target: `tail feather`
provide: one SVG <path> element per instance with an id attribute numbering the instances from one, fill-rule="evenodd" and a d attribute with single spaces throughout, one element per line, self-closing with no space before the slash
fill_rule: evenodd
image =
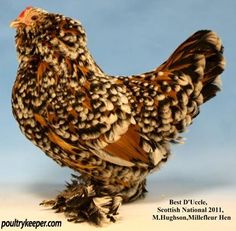
<path id="1" fill-rule="evenodd" d="M 219 91 L 221 84 L 220 75 L 224 69 L 225 63 L 223 55 L 223 47 L 220 39 L 215 32 L 208 30 L 201 30 L 194 34 L 179 46 L 166 62 L 165 62 L 156 70 L 158 71 L 167 70 L 177 75 L 183 73 L 189 75 L 192 79 L 193 83 L 201 81 L 203 85 L 202 91 L 201 92 L 203 96 L 203 102 L 207 101 L 216 95 L 217 91 Z"/>
<path id="2" fill-rule="evenodd" d="M 220 50 L 215 53 L 211 56 L 207 58 L 206 59 L 206 64 L 204 76 L 202 82 L 203 82 L 203 86 L 202 93 L 204 100 L 204 102 L 208 101 L 210 99 L 215 96 L 218 91 L 222 89 L 221 88 L 222 84 L 220 75 L 223 71 L 224 69 L 225 63 L 223 55 L 223 47 L 222 44 Z"/>

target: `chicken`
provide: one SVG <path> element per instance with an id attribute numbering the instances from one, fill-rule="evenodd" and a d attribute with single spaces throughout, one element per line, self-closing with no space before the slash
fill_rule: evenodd
<path id="1" fill-rule="evenodd" d="M 50 13 L 39 8 L 27 7 L 10 25 L 17 30 L 15 39 L 19 63 L 17 75 L 12 92 L 12 103 L 13 113 L 23 134 L 46 154 L 62 166 L 66 166 L 74 170 L 78 174 L 73 175 L 72 182 L 55 199 L 42 202 L 42 204 L 51 206 L 59 212 L 64 212 L 70 221 L 81 222 L 86 221 L 98 225 L 116 221 L 119 207 L 122 203 L 133 201 L 144 196 L 146 177 L 167 161 L 170 154 L 170 144 L 183 142 L 180 134 L 191 124 L 193 119 L 198 115 L 200 105 L 212 98 L 220 88 L 220 75 L 224 68 L 223 48 L 220 38 L 213 32 L 209 30 L 203 30 L 195 33 L 178 47 L 167 61 L 154 70 L 140 75 L 124 76 L 111 76 L 103 72 L 93 59 L 87 47 L 86 34 L 80 22 L 59 14 Z"/>

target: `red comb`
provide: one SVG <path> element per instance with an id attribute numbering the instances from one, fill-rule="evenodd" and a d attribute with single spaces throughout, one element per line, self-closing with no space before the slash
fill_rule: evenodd
<path id="1" fill-rule="evenodd" d="M 24 17 L 25 12 L 30 9 L 34 7 L 30 6 L 27 6 L 29 7 L 25 7 L 27 8 L 21 12 L 18 17 L 19 18 Z"/>

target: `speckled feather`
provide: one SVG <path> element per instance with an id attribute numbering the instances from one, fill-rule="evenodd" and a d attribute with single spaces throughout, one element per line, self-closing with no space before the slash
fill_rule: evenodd
<path id="1" fill-rule="evenodd" d="M 180 135 L 192 122 L 199 112 L 199 106 L 213 97 L 220 88 L 220 75 L 224 68 L 223 48 L 220 39 L 214 32 L 206 30 L 197 32 L 178 47 L 168 60 L 154 70 L 140 75 L 126 76 L 109 76 L 101 70 L 92 57 L 86 45 L 86 34 L 80 22 L 58 14 L 49 13 L 40 9 L 29 7 L 18 18 L 21 24 L 13 25 L 17 28 L 16 41 L 19 63 L 16 81 L 13 88 L 12 99 L 13 112 L 22 132 L 30 140 L 44 152 L 62 166 L 67 166 L 82 174 L 83 179 L 90 179 L 88 185 L 100 187 L 98 191 L 105 196 L 113 197 L 118 196 L 125 202 L 135 199 L 143 195 L 145 180 L 148 174 L 156 169 L 167 160 L 170 153 L 170 143 L 178 143 L 183 141 Z M 108 210 L 106 219 L 115 220 Z M 105 218 L 96 219 L 96 224 L 102 224 Z"/>

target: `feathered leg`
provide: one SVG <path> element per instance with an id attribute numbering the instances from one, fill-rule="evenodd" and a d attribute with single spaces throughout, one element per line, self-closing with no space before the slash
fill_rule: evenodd
<path id="1" fill-rule="evenodd" d="M 118 217 L 118 210 L 122 202 L 126 203 L 127 202 L 135 200 L 143 196 L 146 191 L 145 186 L 145 181 L 131 188 L 123 188 L 123 190 L 118 193 L 114 192 L 114 188 L 110 188 L 102 184 L 102 182 L 93 182 L 90 178 L 83 176 L 79 176 L 72 175 L 73 177 L 72 182 L 67 184 L 67 188 L 56 197 L 56 199 L 44 201 L 39 205 L 50 206 L 58 212 L 63 212 L 69 220 L 67 221 L 78 222 L 84 222 L 86 221 L 92 224 L 98 225 L 100 226 L 107 223 L 116 221 Z"/>

